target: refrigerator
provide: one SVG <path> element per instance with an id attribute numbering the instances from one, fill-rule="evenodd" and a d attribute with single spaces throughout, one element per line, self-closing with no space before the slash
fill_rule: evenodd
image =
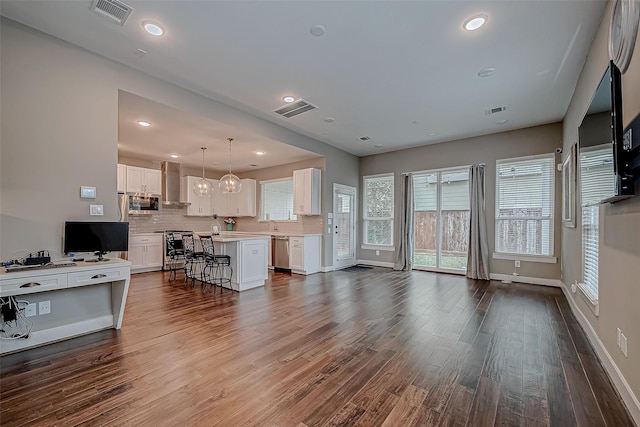
<path id="1" fill-rule="evenodd" d="M 129 222 L 129 214 L 128 216 L 129 208 L 129 204 L 128 195 L 123 193 L 118 193 L 118 222 Z M 118 255 L 119 258 L 126 260 L 128 260 L 128 252 L 120 252 Z"/>

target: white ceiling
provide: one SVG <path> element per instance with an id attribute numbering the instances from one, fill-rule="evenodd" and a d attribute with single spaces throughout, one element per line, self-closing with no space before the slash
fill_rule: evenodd
<path id="1" fill-rule="evenodd" d="M 564 116 L 587 53 L 605 8 L 606 1 L 296 1 L 123 1 L 135 9 L 125 26 L 119 26 L 89 10 L 90 1 L 2 1 L 0 12 L 7 17 L 196 92 L 228 104 L 359 156 L 560 121 Z M 283 104 L 284 94 L 306 99 L 320 108 L 286 120 L 272 112 Z M 461 28 L 466 18 L 478 13 L 488 14 L 487 25 L 472 33 Z M 145 20 L 154 20 L 165 26 L 166 34 L 158 39 L 144 33 L 141 24 Z M 318 38 L 309 32 L 313 25 L 323 25 L 327 32 Z M 496 68 L 495 74 L 483 79 L 476 74 L 487 66 Z M 487 116 L 484 110 L 506 105 L 507 111 Z M 138 48 L 148 52 L 142 57 L 135 55 Z M 365 143 L 358 139 L 364 135 L 372 138 Z M 323 120 L 330 117 L 336 119 L 330 124 Z"/>

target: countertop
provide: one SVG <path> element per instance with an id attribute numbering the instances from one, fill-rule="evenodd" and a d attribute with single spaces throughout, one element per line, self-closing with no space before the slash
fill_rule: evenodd
<path id="1" fill-rule="evenodd" d="M 269 236 L 267 235 L 247 233 L 227 232 L 223 232 L 218 235 L 213 236 L 213 241 L 219 243 L 234 242 L 242 240 L 269 239 Z M 194 232 L 194 236 L 200 237 L 201 236 L 211 236 L 211 231 L 205 232 Z"/>

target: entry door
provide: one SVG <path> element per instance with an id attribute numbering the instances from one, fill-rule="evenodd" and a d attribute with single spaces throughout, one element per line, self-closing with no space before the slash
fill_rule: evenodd
<path id="1" fill-rule="evenodd" d="M 334 202 L 333 216 L 330 226 L 334 233 L 333 238 L 334 260 L 333 264 L 335 269 L 345 268 L 356 264 L 356 188 L 339 184 L 334 184 L 333 198 Z"/>

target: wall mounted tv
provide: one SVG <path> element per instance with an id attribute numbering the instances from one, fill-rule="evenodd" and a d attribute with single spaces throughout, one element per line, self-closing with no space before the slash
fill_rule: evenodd
<path id="1" fill-rule="evenodd" d="M 128 251 L 129 222 L 94 222 L 66 221 L 64 229 L 64 253 L 89 252 L 95 252 L 98 258 L 90 261 L 101 261 L 106 259 L 101 256 L 108 252 L 119 252 Z"/>
<path id="2" fill-rule="evenodd" d="M 581 202 L 582 206 L 589 206 L 609 202 L 614 202 L 634 196 L 634 185 L 633 178 L 625 169 L 628 153 L 623 147 L 622 104 L 621 74 L 618 68 L 611 61 L 595 93 L 579 128 L 579 163 Z"/>

